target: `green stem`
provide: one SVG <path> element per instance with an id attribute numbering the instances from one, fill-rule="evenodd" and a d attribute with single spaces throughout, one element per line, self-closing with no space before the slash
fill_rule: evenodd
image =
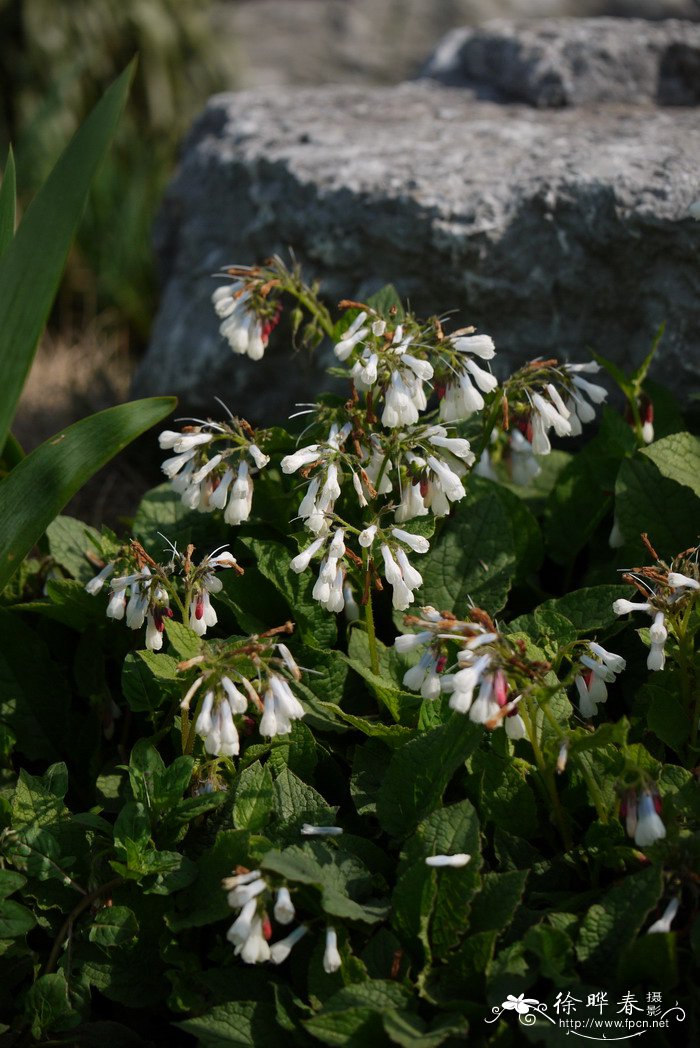
<path id="1" fill-rule="evenodd" d="M 296 286 L 292 286 L 285 289 L 296 298 L 299 303 L 310 313 L 315 317 L 328 337 L 333 337 L 334 326 L 328 313 L 323 307 L 310 296 L 306 290 Z"/>
<path id="2" fill-rule="evenodd" d="M 520 703 L 520 713 L 523 719 L 541 779 L 544 785 L 552 807 L 552 814 L 564 844 L 565 850 L 570 851 L 573 847 L 573 840 L 560 801 L 551 769 L 547 768 L 537 736 L 535 711 L 529 698 Z"/>

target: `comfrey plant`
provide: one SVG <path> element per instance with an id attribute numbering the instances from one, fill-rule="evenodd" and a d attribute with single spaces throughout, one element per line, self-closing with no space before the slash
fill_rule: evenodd
<path id="1" fill-rule="evenodd" d="M 264 353 L 325 346 L 339 390 L 292 410 L 291 429 L 256 429 L 241 417 L 181 419 L 159 434 L 166 483 L 145 495 L 122 539 L 60 516 L 15 576 L 2 608 L 0 746 L 4 779 L 0 819 L 1 998 L 15 1044 L 149 1041 L 170 1023 L 203 1045 L 238 1037 L 259 1048 L 286 1036 L 300 1044 L 447 1045 L 510 1038 L 503 1024 L 549 1001 L 596 1002 L 664 997 L 693 1032 L 700 842 L 696 778 L 700 687 L 697 666 L 700 443 L 641 369 L 629 380 L 599 356 L 590 364 L 538 358 L 507 377 L 490 336 L 409 312 L 390 288 L 364 302 L 341 301 L 336 320 L 298 271 L 276 260 L 223 272 L 212 301 L 235 367 L 257 368 Z M 628 402 L 624 415 L 606 407 L 601 368 L 614 378 Z"/>

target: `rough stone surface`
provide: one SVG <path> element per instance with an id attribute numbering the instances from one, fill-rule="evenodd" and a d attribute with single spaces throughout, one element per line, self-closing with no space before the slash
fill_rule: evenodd
<path id="1" fill-rule="evenodd" d="M 291 247 L 309 275 L 321 276 L 328 300 L 366 295 L 391 280 L 419 312 L 459 309 L 459 323 L 472 323 L 493 335 L 504 359 L 514 363 L 541 354 L 583 358 L 589 345 L 629 367 L 645 353 L 660 322 L 668 322 L 656 376 L 685 393 L 700 371 L 700 224 L 687 217 L 688 206 L 700 196 L 700 126 L 697 109 L 623 105 L 548 109 L 479 100 L 476 93 L 421 81 L 390 88 L 329 87 L 318 89 L 259 90 L 215 97 L 192 129 L 158 224 L 157 241 L 164 291 L 151 345 L 137 377 L 137 394 L 173 392 L 201 410 L 214 410 L 213 396 L 222 396 L 233 410 L 257 419 L 279 419 L 296 400 L 307 400 L 320 375 L 278 344 L 260 365 L 233 356 L 220 338 L 209 300 L 213 272 L 228 263 L 257 261 Z"/>
<path id="2" fill-rule="evenodd" d="M 385 84 L 398 82 L 416 74 L 442 36 L 455 27 L 478 24 L 493 18 L 528 19 L 572 16 L 588 18 L 608 15 L 652 19 L 676 18 L 687 19 L 700 18 L 698 0 L 236 0 L 216 4 L 213 19 L 217 34 L 230 47 L 236 87 L 245 88 L 278 85 L 307 85 L 325 83 Z"/>
<path id="3" fill-rule="evenodd" d="M 548 19 L 534 22 L 492 21 L 480 27 L 455 29 L 446 37 L 423 69 L 423 75 L 448 85 L 477 86 L 499 100 L 523 101 L 541 108 L 619 102 L 636 105 L 646 101 L 666 105 L 697 105 L 700 100 L 700 26 L 672 19 L 658 24 L 638 19 L 599 18 L 595 19 Z"/>

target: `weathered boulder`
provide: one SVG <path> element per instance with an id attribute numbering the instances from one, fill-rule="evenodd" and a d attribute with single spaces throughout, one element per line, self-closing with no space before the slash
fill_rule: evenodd
<path id="1" fill-rule="evenodd" d="M 506 101 L 522 101 L 541 107 L 621 102 L 634 105 L 649 102 L 665 105 L 697 105 L 700 100 L 700 26 L 672 19 L 658 24 L 640 19 L 601 18 L 584 20 L 570 19 L 548 19 L 533 22 L 493 21 L 481 27 L 456 29 L 448 34 L 428 61 L 421 75 L 449 85 L 489 89 L 491 97 Z"/>
<path id="2" fill-rule="evenodd" d="M 607 15 L 651 19 L 677 18 L 686 19 L 700 18 L 698 0 L 235 0 L 220 0 L 213 8 L 213 24 L 218 37 L 227 43 L 235 85 L 240 88 L 277 85 L 305 85 L 347 82 L 366 84 L 393 84 L 416 74 L 428 54 L 444 34 L 455 27 L 473 25 L 495 18 L 534 19 L 568 16 L 587 18 Z"/>
<path id="3" fill-rule="evenodd" d="M 661 321 L 668 322 L 656 373 L 680 392 L 687 391 L 700 372 L 700 224 L 687 217 L 688 206 L 700 196 L 700 126 L 697 108 L 621 104 L 545 109 L 480 100 L 476 90 L 454 89 L 424 81 L 387 88 L 264 89 L 215 97 L 193 127 L 184 149 L 181 165 L 166 195 L 156 235 L 164 292 L 150 347 L 136 378 L 137 394 L 173 392 L 201 410 L 214 410 L 213 395 L 222 396 L 233 410 L 255 418 L 278 418 L 320 382 L 319 371 L 292 356 L 281 338 L 259 365 L 232 355 L 220 336 L 210 301 L 213 273 L 227 263 L 256 261 L 291 248 L 309 275 L 321 276 L 328 300 L 365 295 L 392 280 L 418 311 L 459 310 L 459 321 L 492 333 L 505 360 L 520 361 L 539 354 L 583 357 L 589 345 L 627 366 L 642 357 Z"/>

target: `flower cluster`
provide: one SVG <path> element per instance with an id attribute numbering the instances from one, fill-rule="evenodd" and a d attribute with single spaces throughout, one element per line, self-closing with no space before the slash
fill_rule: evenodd
<path id="1" fill-rule="evenodd" d="M 247 356 L 255 362 L 263 357 L 270 335 L 279 321 L 282 308 L 279 298 L 281 287 L 279 278 L 268 269 L 256 267 L 232 266 L 224 272 L 231 282 L 216 289 L 212 295 L 214 309 L 221 322 L 219 330 L 222 337 L 226 339 L 234 353 Z"/>
<path id="2" fill-rule="evenodd" d="M 160 448 L 175 452 L 163 462 L 161 468 L 187 508 L 202 512 L 223 511 L 226 524 L 236 525 L 246 521 L 251 514 L 253 495 L 253 476 L 269 463 L 269 457 L 260 450 L 254 432 L 245 420 L 232 418 L 226 423 L 208 421 L 186 426 L 182 431 L 164 430 L 159 437 Z"/>
<path id="3" fill-rule="evenodd" d="M 197 665 L 199 674 L 190 686 L 181 703 L 181 709 L 189 711 L 194 696 L 198 698 L 194 716 L 194 731 L 203 740 L 205 752 L 216 757 L 230 757 L 239 755 L 241 734 L 250 732 L 255 722 L 249 713 L 260 715 L 258 733 L 267 738 L 289 734 L 295 721 L 303 718 L 305 710 L 290 688 L 290 680 L 300 680 L 301 672 L 287 646 L 273 639 L 275 631 L 271 631 L 273 636 L 254 637 L 232 648 L 228 646 L 220 650 L 215 645 L 210 654 L 198 656 L 179 667 L 186 671 Z"/>
<path id="4" fill-rule="evenodd" d="M 227 938 L 235 947 L 235 952 L 245 963 L 254 964 L 269 961 L 276 965 L 283 963 L 288 957 L 296 944 L 310 930 L 306 924 L 300 924 L 283 938 L 271 944 L 273 928 L 269 913 L 270 908 L 275 922 L 283 926 L 291 924 L 297 914 L 288 886 L 273 888 L 269 883 L 265 874 L 258 870 L 249 871 L 241 869 L 234 875 L 224 879 L 222 886 L 227 892 L 228 904 L 239 913 L 227 933 Z M 342 963 L 337 944 L 337 933 L 333 927 L 327 927 L 323 960 L 324 971 L 329 974 L 338 970 Z"/>
<path id="5" fill-rule="evenodd" d="M 588 642 L 588 651 L 580 656 L 581 672 L 577 673 L 574 681 L 579 697 L 579 709 L 582 716 L 588 718 L 596 716 L 598 711 L 598 705 L 606 702 L 608 697 L 607 684 L 614 682 L 615 676 L 625 669 L 626 663 L 624 658 L 608 651 L 596 642 Z"/>
<path id="6" fill-rule="evenodd" d="M 652 621 L 648 631 L 649 641 L 649 652 L 647 658 L 647 668 L 652 671 L 662 671 L 666 662 L 666 647 L 670 633 L 678 639 L 683 630 L 683 622 L 691 605 L 696 603 L 700 592 L 700 572 L 698 568 L 698 547 L 685 551 L 677 556 L 669 566 L 664 563 L 644 536 L 648 548 L 657 561 L 656 566 L 636 568 L 623 575 L 624 580 L 635 586 L 642 597 L 642 601 L 631 601 L 622 597 L 614 602 L 613 609 L 617 616 L 641 612 L 650 616 Z"/>
<path id="7" fill-rule="evenodd" d="M 172 546 L 172 557 L 167 564 L 161 565 L 151 558 L 139 543 L 132 541 L 130 546 L 121 550 L 115 560 L 104 565 L 97 575 L 86 584 L 85 589 L 90 595 L 97 596 L 109 579 L 109 599 L 106 610 L 107 617 L 116 620 L 125 620 L 127 627 L 136 631 L 146 624 L 146 649 L 157 651 L 162 648 L 165 621 L 173 616 L 170 599 L 175 599 L 183 606 L 178 590 L 184 585 L 185 603 L 189 605 L 189 626 L 201 637 L 207 628 L 216 624 L 217 616 L 209 595 L 223 588 L 216 571 L 231 568 L 241 572 L 234 557 L 226 550 L 215 551 L 196 565 L 191 562 L 192 546 L 182 555 Z M 118 569 L 125 570 L 127 574 L 116 574 Z"/>
<path id="8" fill-rule="evenodd" d="M 453 614 L 428 606 L 420 609 L 420 616 L 406 616 L 405 623 L 418 628 L 418 632 L 399 636 L 395 641 L 395 649 L 402 654 L 426 648 L 418 663 L 405 673 L 403 683 L 407 689 L 419 692 L 426 699 L 435 699 L 442 693 L 449 694 L 449 707 L 492 730 L 504 724 L 508 736 L 515 740 L 525 737 L 527 729 L 518 707 L 531 685 L 541 683 L 543 674 L 549 669 L 549 664 L 525 660 L 523 644 L 504 635 L 482 609 L 472 608 L 468 620 L 457 619 Z M 450 643 L 459 645 L 454 665 L 448 666 Z"/>

